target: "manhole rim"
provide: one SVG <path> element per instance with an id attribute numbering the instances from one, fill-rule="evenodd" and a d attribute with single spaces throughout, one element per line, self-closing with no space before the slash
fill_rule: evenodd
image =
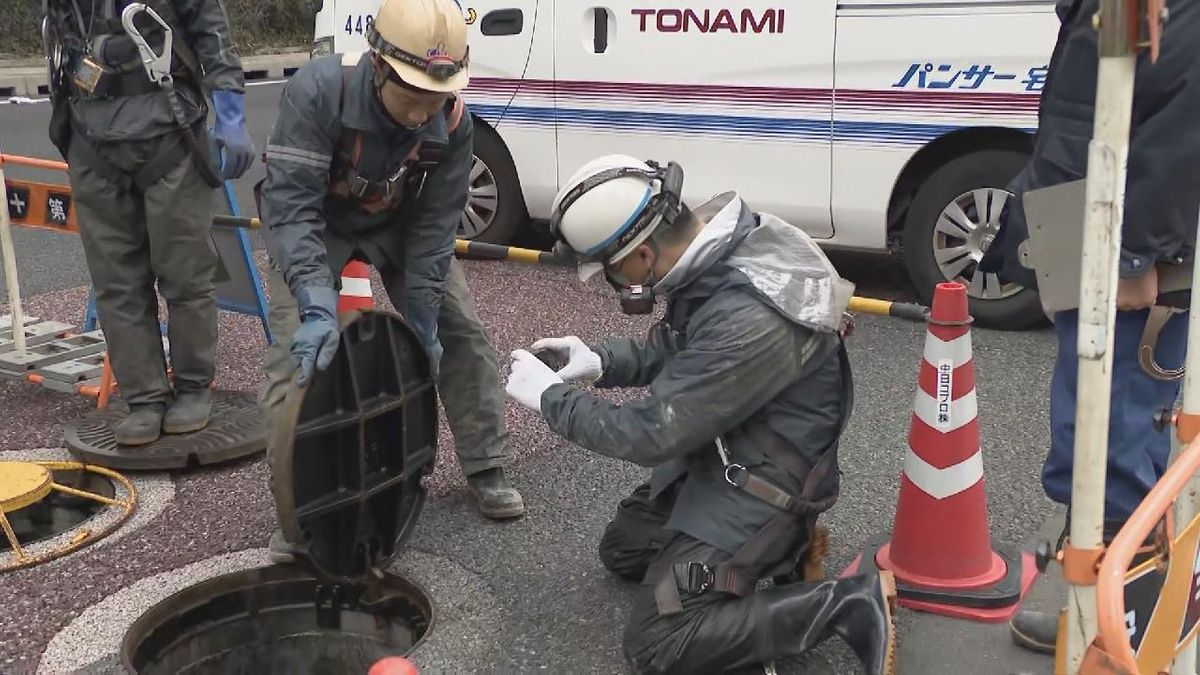
<path id="1" fill-rule="evenodd" d="M 132 517 L 138 506 L 139 498 L 137 488 L 129 478 L 109 468 L 76 460 L 17 460 L 23 463 L 37 464 L 47 468 L 53 480 L 54 471 L 81 471 L 94 473 L 109 481 L 113 488 L 112 503 L 104 506 L 121 510 L 112 522 L 95 532 L 88 530 L 88 525 L 103 517 L 106 513 L 104 507 L 72 527 L 44 538 L 29 542 L 30 547 L 41 546 L 60 537 L 71 535 L 65 545 L 34 554 L 25 553 L 23 544 L 20 549 L 13 548 L 4 553 L 4 557 L 11 558 L 12 562 L 0 563 L 0 574 L 21 570 L 54 561 L 103 540 L 115 532 Z M 79 539 L 79 534 L 86 531 L 86 535 Z M 122 489 L 124 493 L 123 504 L 121 497 Z"/>
<path id="2" fill-rule="evenodd" d="M 292 580 L 321 582 L 319 578 L 300 566 L 273 563 L 226 572 L 189 585 L 156 602 L 136 617 L 122 635 L 116 654 L 122 668 L 130 675 L 138 675 L 139 671 L 133 666 L 132 657 L 138 647 L 152 631 L 181 611 L 192 608 L 204 602 L 211 602 L 220 596 L 234 591 L 248 584 L 230 585 L 230 579 L 258 577 L 260 583 Z M 423 646 L 438 627 L 440 616 L 438 605 L 425 585 L 417 580 L 389 569 L 378 570 L 388 588 L 408 587 L 405 597 L 428 616 L 426 629 L 401 656 L 407 658 Z M 173 606 L 182 601 L 187 601 L 183 606 Z M 216 591 L 201 592 L 215 587 Z M 135 644 L 134 635 L 140 636 Z"/>

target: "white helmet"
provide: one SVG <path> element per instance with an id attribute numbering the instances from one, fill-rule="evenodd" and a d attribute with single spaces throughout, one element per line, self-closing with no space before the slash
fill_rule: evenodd
<path id="1" fill-rule="evenodd" d="M 671 161 L 665 169 L 653 161 L 642 161 L 628 155 L 612 154 L 592 160 L 579 169 L 561 188 L 552 205 L 550 228 L 552 234 L 570 246 L 580 262 L 579 275 L 585 281 L 603 269 L 604 265 L 620 261 L 642 243 L 664 222 L 673 222 L 679 211 L 683 174 L 679 165 Z"/>

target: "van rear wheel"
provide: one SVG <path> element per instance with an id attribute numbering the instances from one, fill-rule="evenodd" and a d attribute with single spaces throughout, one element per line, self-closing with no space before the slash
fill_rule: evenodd
<path id="1" fill-rule="evenodd" d="M 464 239 L 495 244 L 507 245 L 512 242 L 522 223 L 528 220 L 516 169 L 504 143 L 495 131 L 476 119 L 473 134 L 473 162 L 469 177 L 469 196 L 461 217 L 457 237 Z"/>
<path id="2" fill-rule="evenodd" d="M 926 305 L 932 301 L 933 289 L 939 282 L 956 281 L 967 287 L 971 313 L 976 323 L 983 327 L 1018 330 L 1046 321 L 1036 291 L 1011 282 L 1004 282 L 994 274 L 985 274 L 977 268 L 979 262 L 998 231 L 1000 211 L 1011 197 L 1005 187 L 1027 163 L 1028 155 L 1019 151 L 987 150 L 964 155 L 948 162 L 929 175 L 918 190 L 907 215 L 903 235 L 904 260 L 919 297 Z"/>

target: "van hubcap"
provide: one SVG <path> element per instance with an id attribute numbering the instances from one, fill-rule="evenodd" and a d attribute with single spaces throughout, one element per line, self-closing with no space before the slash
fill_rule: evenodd
<path id="1" fill-rule="evenodd" d="M 495 177 L 485 163 L 477 157 L 473 156 L 473 161 L 469 177 L 469 197 L 460 219 L 459 236 L 466 239 L 472 239 L 488 229 L 494 220 L 498 206 L 498 188 Z"/>
<path id="2" fill-rule="evenodd" d="M 938 216 L 932 239 L 932 246 L 935 259 L 944 278 L 962 283 L 966 286 L 971 297 L 992 300 L 1007 298 L 1021 291 L 1023 287 L 1019 284 L 1002 282 L 995 273 L 982 273 L 977 266 L 999 231 L 1001 214 L 1007 201 L 1012 195 L 1004 189 L 980 188 L 962 193 L 947 205 Z"/>

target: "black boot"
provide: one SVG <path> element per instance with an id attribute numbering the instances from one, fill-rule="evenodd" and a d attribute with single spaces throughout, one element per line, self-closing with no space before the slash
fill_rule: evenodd
<path id="1" fill-rule="evenodd" d="M 497 467 L 467 476 L 469 489 L 476 499 L 482 514 L 486 517 L 494 519 L 505 519 L 518 517 L 524 514 L 523 500 L 520 494 L 509 481 L 502 468 Z"/>
<path id="2" fill-rule="evenodd" d="M 891 572 L 883 571 L 815 583 L 798 583 L 775 587 L 760 591 L 770 653 L 760 655 L 763 662 L 802 655 L 832 635 L 838 635 L 853 649 L 869 675 L 890 675 L 894 673 L 896 641 L 893 613 L 896 595 L 894 578 Z"/>
<path id="3" fill-rule="evenodd" d="M 212 392 L 209 388 L 193 390 L 179 392 L 163 418 L 163 431 L 168 434 L 181 434 L 199 431 L 207 426 L 211 410 Z"/>
<path id="4" fill-rule="evenodd" d="M 118 444 L 128 446 L 137 446 L 149 444 L 157 440 L 160 436 L 164 411 L 164 405 L 158 403 L 132 405 L 130 412 L 126 417 L 112 426 L 114 436 Z"/>
<path id="5" fill-rule="evenodd" d="M 1044 612 L 1029 610 L 1022 610 L 1017 613 L 1010 622 L 1010 636 L 1015 644 L 1029 650 L 1051 655 L 1055 654 L 1057 640 L 1059 619 L 1057 615 Z"/>

